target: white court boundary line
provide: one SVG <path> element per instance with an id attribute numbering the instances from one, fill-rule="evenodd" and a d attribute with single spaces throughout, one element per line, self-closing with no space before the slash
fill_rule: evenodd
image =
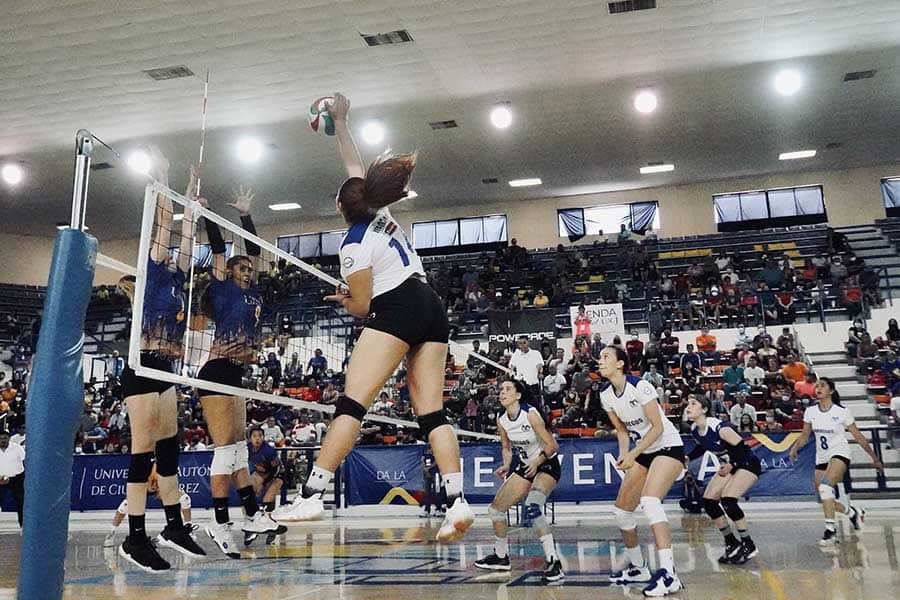
<path id="1" fill-rule="evenodd" d="M 129 363 L 136 375 L 182 385 L 188 385 L 233 396 L 253 399 L 331 414 L 335 411 L 334 405 L 324 405 L 284 396 L 279 396 L 179 375 L 141 365 L 140 360 L 141 319 L 134 315 L 142 315 L 147 271 L 146 261 L 140 259 L 136 268 L 98 252 L 96 263 L 101 265 L 136 277 L 135 293 L 132 308 L 131 340 L 128 353 Z M 163 194 L 184 207 L 190 206 L 195 219 L 201 216 L 210 220 L 239 237 L 252 242 L 312 275 L 336 286 L 343 285 L 341 281 L 322 271 L 284 252 L 275 246 L 183 196 L 161 184 L 155 182 L 147 185 L 145 192 L 141 236 L 138 257 L 149 256 L 151 238 L 157 195 Z M 419 429 L 418 423 L 375 414 L 366 414 L 366 420 Z M 505 372 L 510 373 L 509 369 L 452 341 L 450 343 L 461 349 L 471 356 Z M 458 436 L 499 441 L 499 436 L 454 428 Z"/>

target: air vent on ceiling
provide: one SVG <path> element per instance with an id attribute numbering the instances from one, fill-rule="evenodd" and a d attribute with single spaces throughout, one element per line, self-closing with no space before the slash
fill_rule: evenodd
<path id="1" fill-rule="evenodd" d="M 369 46 L 377 46 L 412 42 L 414 41 L 408 30 L 398 30 L 385 33 L 371 34 L 360 34 Z"/>
<path id="2" fill-rule="evenodd" d="M 846 73 L 844 77 L 845 82 L 862 80 L 863 79 L 868 79 L 874 77 L 877 71 L 878 70 L 873 69 L 871 70 L 859 71 Z"/>
<path id="3" fill-rule="evenodd" d="M 180 66 L 172 66 L 154 69 L 146 70 L 144 72 L 153 79 L 158 81 L 193 76 L 194 74 L 190 69 L 182 65 Z"/>
<path id="4" fill-rule="evenodd" d="M 833 150 L 842 148 L 845 145 L 841 142 L 830 142 L 832 143 L 827 143 L 825 147 L 828 150 Z"/>
<path id="5" fill-rule="evenodd" d="M 485 178 L 481 180 L 483 184 L 494 184 L 498 183 L 498 178 Z"/>
<path id="6" fill-rule="evenodd" d="M 621 0 L 623 1 L 609 2 L 608 5 L 609 14 L 617 14 L 658 8 L 656 0 Z"/>
<path id="7" fill-rule="evenodd" d="M 455 120 L 446 120 L 444 121 L 438 121 L 429 123 L 430 127 L 434 130 L 456 128 L 459 126 Z"/>
<path id="8" fill-rule="evenodd" d="M 111 163 L 107 162 L 101 162 L 97 163 L 93 163 L 89 169 L 96 171 L 103 170 L 112 169 L 115 167 Z"/>

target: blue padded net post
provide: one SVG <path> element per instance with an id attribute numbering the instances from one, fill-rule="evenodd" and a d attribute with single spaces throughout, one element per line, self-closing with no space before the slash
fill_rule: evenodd
<path id="1" fill-rule="evenodd" d="M 62 599 L 70 500 L 74 442 L 84 404 L 84 389 L 82 356 L 84 323 L 92 287 L 97 249 L 96 239 L 76 229 L 66 229 L 58 234 L 55 244 L 28 400 L 27 437 L 23 539 L 19 569 L 18 599 Z"/>

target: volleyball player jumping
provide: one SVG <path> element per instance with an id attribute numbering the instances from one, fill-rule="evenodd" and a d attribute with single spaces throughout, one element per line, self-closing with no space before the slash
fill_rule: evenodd
<path id="1" fill-rule="evenodd" d="M 611 382 L 601 392 L 601 401 L 616 431 L 619 444 L 618 468 L 625 472 L 613 509 L 616 521 L 622 533 L 628 564 L 624 570 L 610 574 L 610 580 L 616 583 L 647 583 L 643 590 L 645 596 L 658 597 L 679 591 L 683 587 L 675 572 L 669 523 L 662 505 L 662 500 L 683 470 L 684 453 L 682 440 L 674 426 L 666 417 L 658 401 L 656 390 L 650 383 L 632 375 L 627 375 L 628 357 L 624 349 L 618 346 L 607 346 L 601 353 L 598 361 L 600 374 Z M 659 568 L 652 576 L 645 564 L 638 542 L 635 511 L 640 504 L 650 523 L 659 557 Z M 629 450 L 632 440 L 635 446 Z"/>
<path id="2" fill-rule="evenodd" d="M 560 581 L 564 576 L 549 523 L 543 513 L 545 503 L 560 479 L 559 446 L 551 433 L 547 430 L 541 412 L 522 401 L 526 391 L 523 381 L 505 381 L 500 385 L 499 400 L 505 410 L 497 420 L 501 440 L 503 463 L 495 472 L 500 477 L 506 477 L 488 510 L 495 535 L 494 553 L 473 563 L 478 569 L 510 571 L 507 535 L 507 510 L 525 498 L 527 519 L 535 530 L 542 544 L 545 555 L 544 582 Z"/>
<path id="3" fill-rule="evenodd" d="M 848 518 L 855 531 L 860 529 L 861 513 L 847 501 L 841 503 L 836 500 L 835 488 L 843 480 L 850 463 L 850 447 L 845 434 L 848 430 L 854 439 L 870 458 L 875 469 L 881 472 L 885 468 L 857 426 L 850 410 L 840 405 L 840 397 L 832 379 L 821 376 L 814 386 L 818 403 L 804 410 L 804 428 L 790 450 L 790 459 L 796 462 L 798 452 L 808 441 L 811 434 L 815 435 L 816 448 L 814 482 L 821 500 L 825 519 L 825 530 L 819 544 L 823 546 L 832 546 L 838 542 L 835 527 L 836 508 Z"/>
<path id="4" fill-rule="evenodd" d="M 246 255 L 235 255 L 225 261 L 226 245 L 218 225 L 209 219 L 204 219 L 213 257 L 212 276 L 201 300 L 202 311 L 216 323 L 208 360 L 198 372 L 199 379 L 241 388 L 244 366 L 256 359 L 258 326 L 263 303 L 256 283 L 257 263 L 261 250 L 254 242 L 245 241 Z M 199 392 L 204 416 L 215 447 L 210 474 L 215 523 L 205 526 L 206 533 L 226 556 L 240 559 L 240 552 L 233 539 L 228 504 L 230 483 L 234 483 L 247 517 L 241 527 L 248 541 L 261 534 L 280 533 L 287 530 L 273 521 L 267 512 L 261 511 L 255 496 L 248 468 L 248 451 L 246 437 L 246 406 L 243 398 L 201 388 Z M 241 189 L 230 206 L 238 210 L 243 228 L 250 233 L 256 234 L 250 211 L 253 194 Z M 201 204 L 208 204 L 203 198 Z"/>
<path id="5" fill-rule="evenodd" d="M 442 408 L 445 360 L 449 335 L 448 321 L 441 300 L 426 282 L 421 261 L 386 206 L 406 197 L 409 180 L 416 164 L 416 154 L 383 154 L 366 169 L 347 125 L 350 100 L 338 93 L 328 110 L 334 120 L 340 155 L 349 177 L 339 189 L 335 205 L 350 227 L 340 248 L 341 274 L 350 289 L 340 288 L 326 300 L 338 302 L 353 316 L 367 319 L 347 365 L 345 392 L 338 399 L 334 416 L 319 455 L 301 491 L 291 504 L 282 507 L 273 514 L 277 520 L 292 521 L 319 519 L 324 512 L 322 494 L 336 470 L 354 445 L 361 423 L 378 392 L 406 356 L 408 363 L 408 386 L 423 437 L 432 445 L 450 505 L 436 538 L 440 541 L 459 540 L 475 519 L 462 494 L 462 479 L 456 435 Z"/>
<path id="6" fill-rule="evenodd" d="M 193 557 L 206 555 L 191 535 L 191 529 L 184 524 L 180 510 L 181 493 L 177 477 L 179 449 L 177 435 L 177 402 L 174 384 L 137 376 L 131 367 L 126 367 L 122 377 L 124 395 L 132 434 L 130 463 L 126 491 L 129 532 L 119 549 L 119 555 L 145 571 L 166 571 L 171 565 L 162 558 L 146 534 L 145 521 L 147 489 L 155 454 L 159 494 L 164 506 L 166 526 L 156 539 L 157 543 Z M 155 226 L 147 263 L 147 273 L 142 316 L 132 316 L 141 319 L 141 341 L 140 362 L 142 366 L 173 373 L 175 361 L 182 358 L 185 321 L 184 285 L 192 254 L 191 248 L 194 220 L 190 208 L 186 207 L 181 227 L 181 241 L 177 262 L 171 266 L 168 253 L 173 223 L 173 206 L 171 200 L 161 193 L 157 198 Z M 156 147 L 150 147 L 153 164 L 152 175 L 165 186 L 168 181 L 168 161 Z M 134 276 L 125 276 L 119 282 L 120 289 L 133 301 L 134 297 Z"/>

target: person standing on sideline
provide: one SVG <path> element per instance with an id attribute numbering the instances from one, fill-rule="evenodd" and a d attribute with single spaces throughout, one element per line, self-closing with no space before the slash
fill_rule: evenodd
<path id="1" fill-rule="evenodd" d="M 525 384 L 528 395 L 525 400 L 527 404 L 538 409 L 539 413 L 544 414 L 544 410 L 542 405 L 540 384 L 543 367 L 543 359 L 540 353 L 530 349 L 529 342 L 527 336 L 519 336 L 517 343 L 517 348 L 511 357 L 509 365 L 515 374 L 515 379 L 521 380 Z"/>
<path id="2" fill-rule="evenodd" d="M 21 529 L 23 519 L 24 495 L 24 488 L 25 452 L 23 447 L 10 441 L 10 434 L 4 430 L 0 434 L 0 503 L 9 491 L 15 501 L 18 522 Z"/>

